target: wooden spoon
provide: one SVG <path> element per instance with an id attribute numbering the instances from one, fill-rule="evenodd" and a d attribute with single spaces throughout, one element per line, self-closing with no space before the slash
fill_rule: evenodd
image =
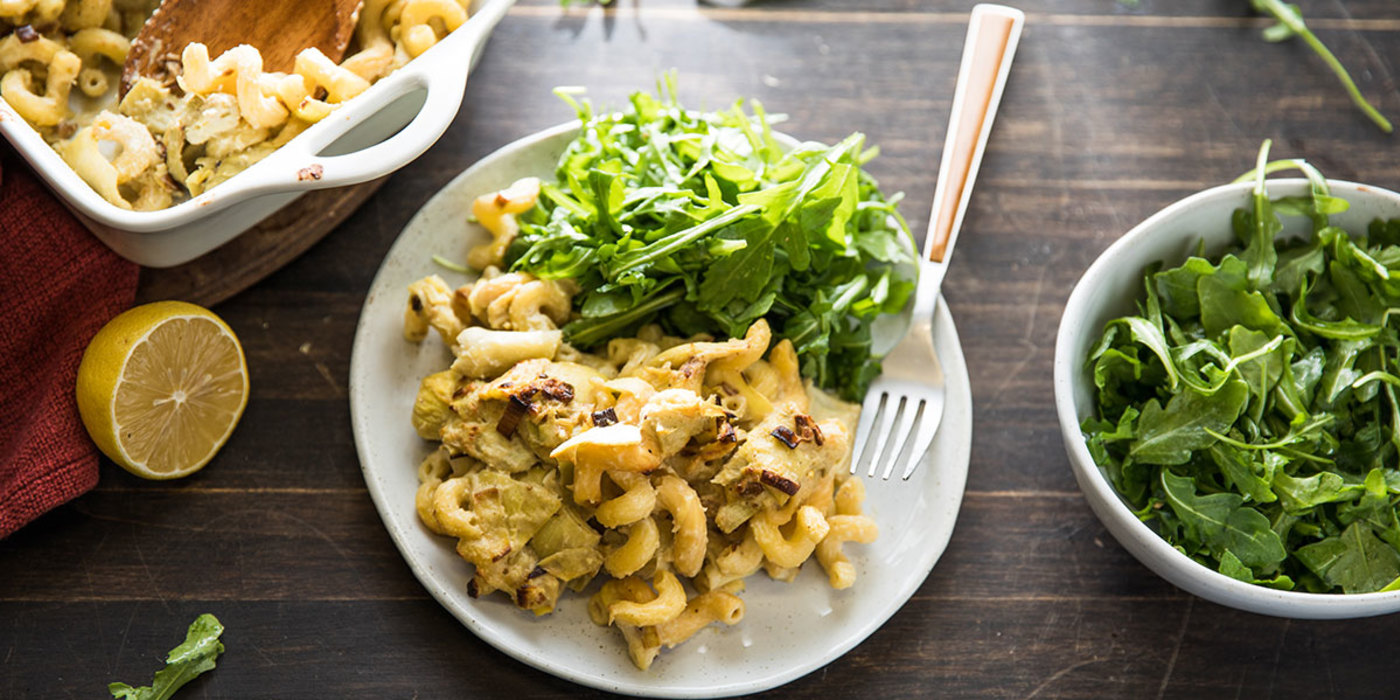
<path id="1" fill-rule="evenodd" d="M 185 46 L 192 42 L 205 43 L 212 58 L 240 44 L 250 44 L 261 51 L 265 71 L 291 72 L 296 54 L 307 47 L 315 47 L 338 64 L 354 34 L 362 0 L 164 0 L 133 41 L 122 72 L 121 93 L 125 94 L 137 77 L 148 77 L 164 82 L 172 81 L 178 72 L 179 58 Z"/>

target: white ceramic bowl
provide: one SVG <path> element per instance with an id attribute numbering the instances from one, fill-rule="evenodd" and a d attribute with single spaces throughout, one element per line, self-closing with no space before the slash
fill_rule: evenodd
<path id="1" fill-rule="evenodd" d="M 468 73 L 490 33 L 515 0 L 474 0 L 471 19 L 416 59 L 381 80 L 263 160 L 199 196 L 163 210 L 144 212 L 124 210 L 106 201 L 84 182 L 7 102 L 0 100 L 0 131 L 66 204 L 101 240 L 124 257 L 146 266 L 165 267 L 181 264 L 218 247 L 310 190 L 350 185 L 378 178 L 406 165 L 430 147 L 450 125 L 461 104 Z"/>
<path id="2" fill-rule="evenodd" d="M 1143 564 L 1179 588 L 1216 603 L 1256 613 L 1292 618 L 1329 619 L 1372 616 L 1400 611 L 1400 591 L 1350 595 L 1279 591 L 1238 581 L 1199 564 L 1173 548 L 1151 528 L 1136 518 L 1090 455 L 1079 427 L 1083 419 L 1094 415 L 1094 386 L 1085 361 L 1108 321 L 1135 312 L 1135 301 L 1143 296 L 1143 268 L 1160 260 L 1170 265 L 1185 260 L 1202 239 L 1209 255 L 1218 254 L 1236 240 L 1229 225 L 1232 211 L 1250 204 L 1252 183 L 1239 183 L 1206 190 L 1174 203 L 1138 225 L 1110 247 L 1092 264 L 1071 293 L 1058 331 L 1054 363 L 1054 386 L 1057 412 L 1068 455 L 1079 485 L 1095 513 L 1119 542 Z M 1351 202 L 1348 212 L 1330 217 L 1333 223 L 1353 232 L 1363 231 L 1372 219 L 1400 217 L 1400 193 L 1343 181 L 1331 181 L 1332 193 Z M 1269 180 L 1270 197 L 1308 195 L 1306 179 Z M 1285 217 L 1283 236 L 1303 236 L 1310 230 L 1304 220 Z"/>

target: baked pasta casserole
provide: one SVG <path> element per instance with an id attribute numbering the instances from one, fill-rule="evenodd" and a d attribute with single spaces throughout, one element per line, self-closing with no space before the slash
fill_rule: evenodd
<path id="1" fill-rule="evenodd" d="M 599 355 L 580 352 L 564 342 L 559 327 L 569 319 L 573 289 L 568 281 L 544 280 L 495 268 L 502 247 L 489 245 L 473 250 L 472 262 L 488 265 L 477 282 L 453 289 L 435 275 L 411 284 L 404 320 L 406 338 L 417 343 L 435 329 L 454 354 L 451 366 L 422 380 L 411 418 L 418 435 L 441 444 L 419 465 L 416 510 L 425 527 L 456 540 L 456 551 L 476 568 L 467 591 L 473 598 L 500 591 L 519 607 L 541 616 L 552 611 L 564 589 L 592 590 L 588 612 L 596 624 L 617 627 L 637 668 L 647 669 L 663 647 L 673 647 L 714 622 L 732 626 L 744 616 L 744 579 L 760 570 L 779 581 L 791 581 L 808 558 L 815 558 L 835 589 L 851 587 L 856 569 L 843 552 L 847 542 L 872 543 L 878 527 L 862 510 L 863 483 L 848 477 L 852 435 L 859 409 L 803 382 L 791 342 L 774 342 L 766 321 L 755 322 L 742 339 L 670 338 L 655 326 L 643 327 L 634 337 L 614 338 Z M 524 181 L 476 201 L 474 211 L 498 242 L 513 229 L 513 215 L 531 206 L 539 184 Z"/>
<path id="2" fill-rule="evenodd" d="M 190 43 L 179 56 L 170 56 L 173 80 L 164 82 L 139 77 L 119 99 L 119 76 L 133 39 L 159 2 L 153 0 L 0 0 L 0 96 L 50 143 L 75 172 L 106 200 L 123 209 L 150 210 L 164 208 L 214 187 L 263 158 L 381 78 L 423 52 L 467 20 L 470 0 L 365 0 L 359 16 L 353 52 L 337 65 L 314 47 L 301 51 L 290 74 L 264 71 L 259 50 L 244 44 L 212 57 L 203 43 Z"/>

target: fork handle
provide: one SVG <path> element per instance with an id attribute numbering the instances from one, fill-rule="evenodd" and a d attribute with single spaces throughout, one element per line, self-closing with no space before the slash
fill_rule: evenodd
<path id="1" fill-rule="evenodd" d="M 1020 10 L 995 4 L 978 4 L 972 11 L 954 95 L 950 119 L 937 180 L 928 236 L 925 245 L 927 259 L 940 263 L 946 262 L 960 228 L 1024 23 L 1024 15 Z"/>

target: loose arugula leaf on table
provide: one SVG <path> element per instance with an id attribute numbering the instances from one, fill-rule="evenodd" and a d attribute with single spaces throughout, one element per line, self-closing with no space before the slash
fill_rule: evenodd
<path id="1" fill-rule="evenodd" d="M 211 614 L 201 614 L 189 627 L 185 641 L 170 651 L 166 660 L 167 666 L 155 674 L 153 683 L 149 686 L 135 687 L 119 682 L 110 683 L 109 690 L 114 698 L 124 698 L 130 700 L 168 700 L 183 686 L 201 674 L 214 669 L 216 657 L 225 650 L 219 638 L 223 631 L 221 623 Z"/>
<path id="2" fill-rule="evenodd" d="M 1273 588 L 1352 593 L 1400 587 L 1400 401 L 1400 334 L 1390 320 L 1400 311 L 1400 219 L 1374 222 L 1365 232 L 1348 232 L 1329 224 L 1329 215 L 1346 210 L 1348 203 L 1331 195 L 1324 177 L 1308 164 L 1294 160 L 1267 162 L 1267 142 L 1255 170 L 1240 179 L 1256 183 L 1250 205 L 1227 221 L 1239 245 L 1207 257 L 1204 250 L 1176 267 L 1154 266 L 1145 272 L 1146 294 L 1138 314 L 1110 321 L 1087 359 L 1096 392 L 1097 414 L 1081 426 L 1091 455 L 1132 509 L 1180 551 L 1231 578 Z M 1313 184 L 1310 197 L 1269 200 L 1263 176 L 1290 167 L 1303 170 Z M 1300 239 L 1280 239 L 1283 215 L 1309 220 L 1312 236 Z"/>
<path id="3" fill-rule="evenodd" d="M 1297 6 L 1280 0 L 1249 0 L 1255 11 L 1272 16 L 1278 23 L 1264 30 L 1264 38 L 1271 42 L 1279 42 L 1295 37 L 1301 38 L 1327 65 L 1341 82 L 1356 106 L 1385 133 L 1391 133 L 1393 128 L 1390 122 L 1365 98 L 1346 69 L 1330 50 L 1317 38 L 1307 26 Z"/>
<path id="4" fill-rule="evenodd" d="M 886 198 L 862 167 L 875 154 L 858 132 L 832 146 L 806 142 L 786 152 L 779 147 L 761 105 L 754 101 L 751 115 L 741 103 L 715 114 L 690 111 L 678 104 L 673 77 L 661 86 L 660 94 L 634 93 L 624 112 L 596 114 L 588 101 L 561 94 L 577 111 L 583 129 L 559 160 L 555 181 L 544 185 L 539 205 L 519 217 L 520 230 L 505 256 L 511 268 L 549 279 L 571 278 L 584 290 L 574 300 L 581 317 L 563 327 L 567 341 L 588 348 L 653 322 L 672 334 L 740 336 L 759 318 L 767 318 L 777 338 L 793 342 L 803 374 L 822 387 L 858 401 L 881 367 L 872 353 L 871 324 L 878 315 L 901 312 L 913 290 L 915 271 L 911 233 L 895 209 L 899 196 Z"/>
<path id="5" fill-rule="evenodd" d="M 1311 30 L 1307 25 L 1297 5 L 1280 0 L 1249 0 L 1249 4 L 1254 11 L 1272 18 L 1277 22 L 1262 31 L 1265 40 L 1271 43 L 1281 42 L 1297 37 L 1302 39 L 1314 53 L 1318 55 L 1341 83 L 1356 107 L 1384 133 L 1392 133 L 1393 127 L 1390 121 L 1366 99 L 1343 64 Z M 1117 0 L 1120 5 L 1132 8 L 1139 7 L 1139 0 Z M 1325 202 L 1320 202 L 1323 213 L 1335 213 L 1326 211 Z"/>

